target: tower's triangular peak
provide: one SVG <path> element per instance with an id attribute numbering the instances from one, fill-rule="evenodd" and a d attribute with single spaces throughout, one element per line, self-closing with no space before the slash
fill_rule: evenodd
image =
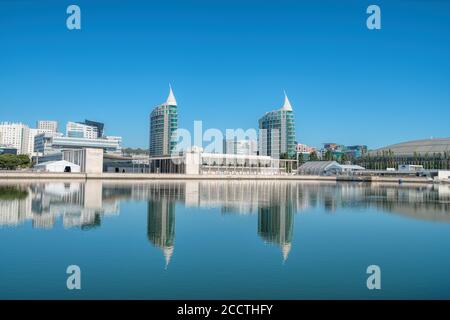
<path id="1" fill-rule="evenodd" d="M 293 110 L 287 95 L 285 91 L 284 92 L 284 97 L 285 95 L 284 103 L 280 110 L 291 111 Z"/>
<path id="2" fill-rule="evenodd" d="M 285 263 L 288 257 L 289 253 L 291 249 L 291 243 L 285 243 L 287 244 L 283 244 L 282 247 L 283 263 Z"/>
<path id="3" fill-rule="evenodd" d="M 165 269 L 167 269 L 169 264 L 174 251 L 174 247 L 172 246 L 168 247 L 164 247 L 163 249 L 163 253 L 165 258 Z"/>
<path id="4" fill-rule="evenodd" d="M 168 97 L 166 101 L 166 105 L 178 106 L 177 105 L 177 103 L 174 95 L 173 92 L 171 85 L 169 83 L 169 93 Z"/>

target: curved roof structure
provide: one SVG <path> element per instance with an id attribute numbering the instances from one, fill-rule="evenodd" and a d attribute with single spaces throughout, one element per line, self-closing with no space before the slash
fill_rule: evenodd
<path id="1" fill-rule="evenodd" d="M 388 152 L 389 150 L 398 156 L 411 156 L 415 154 L 421 154 L 419 155 L 438 153 L 443 153 L 445 152 L 450 153 L 450 138 L 437 138 L 433 139 L 416 140 L 391 145 L 370 151 L 369 154 L 372 155 L 382 154 L 383 151 Z"/>

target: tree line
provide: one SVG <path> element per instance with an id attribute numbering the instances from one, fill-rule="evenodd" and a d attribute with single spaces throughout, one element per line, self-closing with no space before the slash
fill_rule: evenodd
<path id="1" fill-rule="evenodd" d="M 26 168 L 30 168 L 32 163 L 30 157 L 27 155 L 21 155 L 5 154 L 1 154 L 0 157 L 0 169 L 7 170 L 14 170 Z"/>

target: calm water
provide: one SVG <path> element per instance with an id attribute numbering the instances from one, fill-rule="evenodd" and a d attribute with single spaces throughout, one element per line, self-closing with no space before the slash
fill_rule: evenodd
<path id="1" fill-rule="evenodd" d="M 405 185 L 378 185 L 347 183 L 203 181 L 137 182 L 91 181 L 84 182 L 0 183 L 0 298 L 61 298 L 66 299 L 89 298 L 184 299 L 199 298 L 300 299 L 307 298 L 450 298 L 450 185 L 431 186 Z M 69 291 L 66 287 L 66 267 L 73 264 L 80 266 L 82 289 Z M 381 290 L 368 290 L 366 286 L 366 268 L 373 263 L 381 267 Z"/>

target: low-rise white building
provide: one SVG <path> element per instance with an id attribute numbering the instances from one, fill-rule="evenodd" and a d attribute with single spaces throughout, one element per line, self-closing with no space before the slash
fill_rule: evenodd
<path id="1" fill-rule="evenodd" d="M 190 150 L 177 155 L 160 157 L 150 157 L 149 162 L 149 172 L 154 173 L 168 173 L 203 174 L 236 175 L 268 175 L 280 173 L 280 160 L 269 156 L 247 155 L 233 154 L 211 153 L 203 152 L 202 148 L 194 147 Z"/>
<path id="2" fill-rule="evenodd" d="M 423 165 L 419 165 L 403 164 L 398 166 L 398 171 L 401 172 L 419 172 L 424 170 L 424 169 Z"/>
<path id="3" fill-rule="evenodd" d="M 39 172 L 56 172 L 60 173 L 67 172 L 73 172 L 77 173 L 81 172 L 81 167 L 78 165 L 68 161 L 62 160 L 58 161 L 51 161 L 38 164 L 33 167 L 33 170 Z"/>

